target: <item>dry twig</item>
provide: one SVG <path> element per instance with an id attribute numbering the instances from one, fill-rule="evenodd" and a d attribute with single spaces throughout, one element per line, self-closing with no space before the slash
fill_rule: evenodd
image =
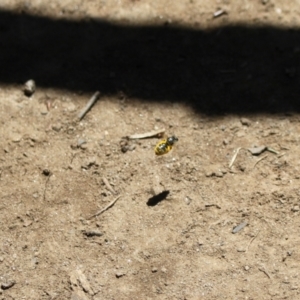
<path id="1" fill-rule="evenodd" d="M 47 200 L 46 199 L 46 192 L 49 180 L 52 174 L 50 173 L 52 172 L 50 172 L 45 182 L 45 184 L 43 194 L 43 201 Z"/>
<path id="2" fill-rule="evenodd" d="M 279 152 L 278 152 L 272 148 L 271 147 L 267 147 L 266 150 L 277 155 L 279 155 Z"/>
<path id="3" fill-rule="evenodd" d="M 78 119 L 81 120 L 90 109 L 95 103 L 98 99 L 100 95 L 100 93 L 98 90 L 91 98 L 84 108 L 81 111 L 78 115 Z"/>
<path id="4" fill-rule="evenodd" d="M 255 167 L 259 162 L 269 156 L 267 155 L 266 155 L 262 157 L 256 161 L 253 167 L 254 169 Z"/>
<path id="5" fill-rule="evenodd" d="M 117 200 L 122 196 L 120 195 L 118 196 L 104 208 L 97 212 L 91 216 L 87 218 L 88 220 L 101 214 L 107 210 L 115 204 Z"/>
<path id="6" fill-rule="evenodd" d="M 248 245 L 247 250 L 248 251 L 251 244 L 253 243 L 254 239 L 256 239 L 256 238 L 260 232 L 259 230 L 258 232 L 250 241 Z"/>
<path id="7" fill-rule="evenodd" d="M 242 148 L 243 147 L 239 147 L 239 149 L 238 147 L 235 153 L 230 162 L 229 167 L 230 169 L 232 167 L 235 160 L 238 154 L 238 153 Z"/>
<path id="8" fill-rule="evenodd" d="M 262 272 L 270 279 L 271 279 L 271 277 L 265 269 L 261 267 L 259 267 L 258 270 Z"/>
<path id="9" fill-rule="evenodd" d="M 112 186 L 111 185 L 105 177 L 102 178 L 102 179 L 107 188 L 115 195 L 116 193 Z"/>
<path id="10" fill-rule="evenodd" d="M 128 139 L 142 139 L 152 137 L 158 136 L 162 136 L 164 134 L 165 130 L 164 127 L 163 129 L 157 130 L 155 130 L 148 132 L 140 134 L 135 134 L 128 136 Z"/>

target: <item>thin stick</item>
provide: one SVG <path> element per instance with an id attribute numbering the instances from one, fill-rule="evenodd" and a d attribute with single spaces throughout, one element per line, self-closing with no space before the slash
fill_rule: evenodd
<path id="1" fill-rule="evenodd" d="M 115 191 L 108 181 L 104 176 L 102 179 L 107 188 L 115 195 L 117 193 Z"/>
<path id="2" fill-rule="evenodd" d="M 100 93 L 98 90 L 97 93 L 96 91 L 92 97 L 91 97 L 89 101 L 86 105 L 81 111 L 78 115 L 78 119 L 81 120 L 90 109 L 95 103 L 98 99 L 100 95 Z"/>
<path id="3" fill-rule="evenodd" d="M 280 153 L 278 152 L 272 148 L 268 147 L 265 149 L 268 150 L 268 151 L 278 155 Z"/>
<path id="4" fill-rule="evenodd" d="M 258 233 L 253 237 L 249 243 L 246 251 L 248 251 L 250 246 L 254 240 L 255 238 L 256 240 L 256 238 L 260 232 L 259 230 Z"/>
<path id="5" fill-rule="evenodd" d="M 258 270 L 262 272 L 270 279 L 271 279 L 271 277 L 268 273 L 264 268 L 259 267 Z"/>
<path id="6" fill-rule="evenodd" d="M 97 212 L 91 216 L 87 218 L 88 220 L 101 214 L 107 210 L 115 204 L 117 200 L 122 196 L 120 195 L 118 196 L 104 208 Z"/>
<path id="7" fill-rule="evenodd" d="M 151 137 L 160 136 L 165 132 L 165 131 L 164 127 L 163 129 L 155 130 L 148 132 L 140 134 L 134 134 L 127 137 L 130 139 L 142 139 Z"/>
<path id="8" fill-rule="evenodd" d="M 52 174 L 50 173 L 45 182 L 45 185 L 43 195 L 43 201 L 47 200 L 46 199 L 46 191 L 49 180 Z"/>
<path id="9" fill-rule="evenodd" d="M 254 165 L 253 168 L 255 168 L 255 167 L 259 162 L 269 156 L 267 155 L 265 155 L 265 156 L 257 160 Z"/>
<path id="10" fill-rule="evenodd" d="M 238 153 L 242 148 L 243 147 L 238 147 L 240 148 L 237 148 L 236 152 L 232 158 L 229 165 L 229 168 L 231 168 L 238 154 Z"/>

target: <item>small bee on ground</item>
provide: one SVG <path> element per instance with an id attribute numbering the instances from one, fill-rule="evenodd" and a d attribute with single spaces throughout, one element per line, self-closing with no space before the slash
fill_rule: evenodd
<path id="1" fill-rule="evenodd" d="M 174 136 L 172 136 L 160 141 L 156 146 L 154 150 L 156 155 L 163 155 L 169 152 L 172 148 L 174 144 L 174 143 L 178 141 L 178 138 Z"/>

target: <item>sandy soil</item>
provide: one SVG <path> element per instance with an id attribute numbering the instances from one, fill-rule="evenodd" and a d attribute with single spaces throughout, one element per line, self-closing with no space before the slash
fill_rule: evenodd
<path id="1" fill-rule="evenodd" d="M 300 7 L 295 1 L 230 1 L 191 0 L 187 1 L 158 0 L 154 1 L 131 0 L 91 1 L 64 0 L 40 1 L 2 0 L 0 6 L 0 212 L 0 299 L 61 299 L 84 300 L 117 299 L 299 299 L 300 222 L 299 99 Z M 170 152 L 160 157 L 155 156 L 154 149 L 161 137 L 128 140 L 123 137 L 164 128 L 166 136 L 175 135 L 179 140 Z M 102 96 L 80 122 L 77 115 L 97 89 Z M 30 79 L 36 80 L 36 91 L 30 98 L 23 93 L 24 83 Z M 116 200 L 115 204 L 97 216 L 92 216 Z"/>

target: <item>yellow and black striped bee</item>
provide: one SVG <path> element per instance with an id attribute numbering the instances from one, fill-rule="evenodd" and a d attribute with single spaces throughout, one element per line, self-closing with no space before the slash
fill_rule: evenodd
<path id="1" fill-rule="evenodd" d="M 163 155 L 169 152 L 172 148 L 174 144 L 174 143 L 178 141 L 178 138 L 174 136 L 172 136 L 160 141 L 156 146 L 154 150 L 156 155 Z"/>

